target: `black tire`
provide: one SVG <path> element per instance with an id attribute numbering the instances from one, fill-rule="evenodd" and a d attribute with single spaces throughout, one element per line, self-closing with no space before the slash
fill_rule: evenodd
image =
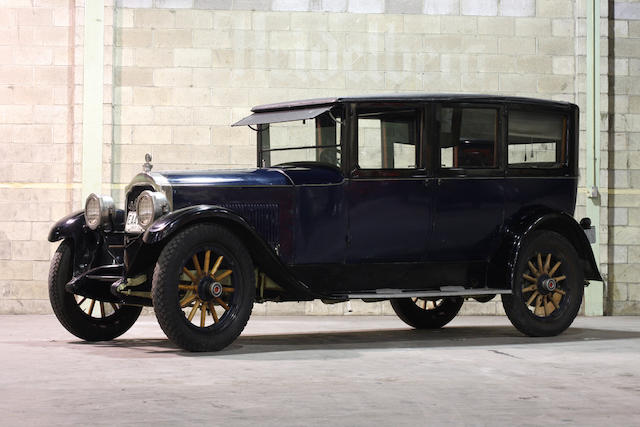
<path id="1" fill-rule="evenodd" d="M 53 257 L 49 274 L 49 297 L 52 308 L 60 323 L 73 335 L 87 341 L 106 341 L 111 340 L 125 333 L 135 322 L 139 316 L 142 308 L 135 306 L 129 306 L 93 300 L 72 294 L 65 290 L 65 286 L 72 276 L 73 249 L 72 242 L 65 240 L 59 246 Z M 100 317 L 92 316 L 97 310 Z"/>
<path id="2" fill-rule="evenodd" d="M 552 231 L 537 231 L 525 241 L 515 265 L 514 282 L 512 286 L 513 295 L 502 295 L 502 303 L 508 317 L 514 326 L 523 333 L 530 336 L 555 336 L 566 330 L 573 322 L 579 311 L 584 291 L 584 276 L 575 248 L 561 235 Z M 550 278 L 554 279 L 551 290 L 543 283 Z"/>
<path id="3" fill-rule="evenodd" d="M 251 314 L 255 297 L 255 277 L 252 260 L 244 245 L 234 234 L 224 227 L 213 224 L 197 224 L 178 233 L 163 249 L 155 267 L 152 288 L 152 296 L 155 314 L 162 329 L 170 340 L 181 348 L 190 351 L 219 351 L 233 342 L 243 330 Z M 212 262 L 221 258 L 218 271 L 231 272 L 220 286 L 228 292 L 215 297 L 200 290 L 184 290 L 191 287 L 202 289 L 205 278 L 209 278 L 211 272 L 206 264 L 208 256 Z M 199 309 L 201 317 L 193 324 L 187 313 L 193 316 Z M 224 279 L 214 279 L 210 282 L 219 283 Z M 198 260 L 198 269 L 193 259 L 195 255 Z M 186 276 L 185 270 L 192 276 Z"/>
<path id="4" fill-rule="evenodd" d="M 406 323 L 411 326 L 418 329 L 437 329 L 442 327 L 449 323 L 457 314 L 463 305 L 464 299 L 460 297 L 448 297 L 437 299 L 411 298 L 391 299 L 391 305 L 398 317 Z"/>

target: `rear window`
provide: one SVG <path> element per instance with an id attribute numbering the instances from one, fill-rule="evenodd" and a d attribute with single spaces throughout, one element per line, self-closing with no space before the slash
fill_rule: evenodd
<path id="1" fill-rule="evenodd" d="M 510 111 L 508 125 L 508 166 L 514 168 L 556 168 L 566 165 L 567 117 L 557 113 L 522 111 Z"/>

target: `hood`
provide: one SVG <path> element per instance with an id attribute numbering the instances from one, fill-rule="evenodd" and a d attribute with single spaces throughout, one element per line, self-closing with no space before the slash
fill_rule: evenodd
<path id="1" fill-rule="evenodd" d="M 341 172 L 336 168 L 324 165 L 301 163 L 295 163 L 278 167 L 237 170 L 218 170 L 196 171 L 166 172 L 159 172 L 168 182 L 172 187 L 183 186 L 276 186 L 318 184 L 333 184 L 342 182 L 344 178 Z"/>

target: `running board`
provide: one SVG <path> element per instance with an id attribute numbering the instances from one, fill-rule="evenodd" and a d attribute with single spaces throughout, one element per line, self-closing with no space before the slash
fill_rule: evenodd
<path id="1" fill-rule="evenodd" d="M 401 298 L 414 297 L 437 297 L 460 296 L 475 296 L 482 295 L 509 294 L 513 292 L 509 289 L 495 289 L 487 288 L 471 289 L 458 286 L 443 286 L 439 290 L 423 291 L 388 289 L 380 289 L 373 293 L 355 293 L 346 295 L 350 299 L 373 298 L 381 299 Z"/>

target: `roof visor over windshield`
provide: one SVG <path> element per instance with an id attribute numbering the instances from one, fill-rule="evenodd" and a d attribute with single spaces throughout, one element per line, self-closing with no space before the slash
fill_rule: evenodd
<path id="1" fill-rule="evenodd" d="M 333 106 L 329 105 L 327 106 L 279 111 L 262 112 L 254 113 L 233 124 L 232 126 L 238 126 L 262 124 L 312 119 L 330 110 Z"/>

